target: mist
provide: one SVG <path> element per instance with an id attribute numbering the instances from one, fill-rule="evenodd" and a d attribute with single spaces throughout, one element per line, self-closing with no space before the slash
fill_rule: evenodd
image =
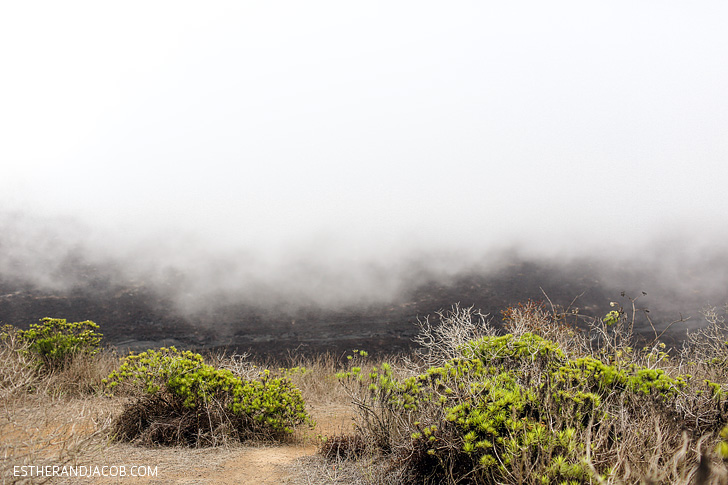
<path id="1" fill-rule="evenodd" d="M 648 292 L 648 303 L 672 315 L 728 300 L 726 263 L 728 152 L 728 67 L 724 61 L 728 7 L 722 2 L 611 2 L 606 5 L 524 1 L 498 5 L 473 1 L 447 6 L 434 2 L 343 4 L 336 2 L 219 2 L 204 7 L 186 2 L 99 4 L 91 1 L 0 6 L 0 53 L 6 74 L 0 80 L 0 133 L 0 274 L 5 292 L 26 286 L 57 293 L 96 286 L 127 288 L 139 286 L 168 298 L 183 316 L 210 311 L 215 305 L 300 308 L 310 305 L 331 309 L 398 302 L 427 281 L 449 284 L 468 274 L 496 275 L 523 261 L 597 281 L 605 292 Z M 569 277 L 573 297 L 586 290 Z"/>

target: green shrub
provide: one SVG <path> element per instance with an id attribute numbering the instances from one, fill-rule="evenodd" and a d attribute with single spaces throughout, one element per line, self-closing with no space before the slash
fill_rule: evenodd
<path id="1" fill-rule="evenodd" d="M 519 336 L 508 334 L 501 336 L 490 336 L 469 342 L 460 348 L 463 356 L 469 358 L 475 357 L 488 362 L 492 365 L 511 367 L 520 367 L 525 362 L 542 365 L 547 364 L 561 363 L 566 361 L 566 356 L 558 345 L 537 335 L 527 332 Z"/>
<path id="2" fill-rule="evenodd" d="M 69 322 L 65 319 L 47 317 L 40 320 L 40 324 L 31 324 L 29 330 L 18 330 L 18 338 L 28 346 L 23 350 L 35 358 L 40 368 L 48 371 L 59 370 L 63 368 L 74 358 L 78 356 L 91 356 L 97 354 L 100 350 L 101 333 L 97 332 L 99 326 L 92 321 L 74 322 Z"/>
<path id="3" fill-rule="evenodd" d="M 360 428 L 364 433 L 368 432 L 380 449 L 395 453 L 404 463 L 415 481 L 446 483 L 448 476 L 458 482 L 468 477 L 474 482 L 497 483 L 515 473 L 525 481 L 525 471 L 516 469 L 519 463 L 526 465 L 528 470 L 536 470 L 546 478 L 579 478 L 587 475 L 587 470 L 579 464 L 575 431 L 564 422 L 559 430 L 547 426 L 548 418 L 541 406 L 539 394 L 521 385 L 514 372 L 501 372 L 493 366 L 487 366 L 478 358 L 452 360 L 443 366 L 430 368 L 425 373 L 400 381 L 393 379 L 390 368 L 385 364 L 379 372 L 375 367 L 370 373 L 357 372 L 357 368 L 340 376 L 345 385 L 358 385 L 369 390 L 370 396 L 357 407 L 367 411 L 366 424 Z M 393 424 L 403 429 L 392 428 Z"/>
<path id="4" fill-rule="evenodd" d="M 105 381 L 109 389 L 125 386 L 142 397 L 131 405 L 117 421 L 117 438 L 124 440 L 138 440 L 159 444 L 184 444 L 193 445 L 216 444 L 228 438 L 239 440 L 264 437 L 280 439 L 292 433 L 295 425 L 310 422 L 302 396 L 287 377 L 273 377 L 266 369 L 258 379 L 244 380 L 227 369 L 221 369 L 205 364 L 202 355 L 170 347 L 127 356 L 119 369 L 111 374 Z"/>
<path id="5" fill-rule="evenodd" d="M 527 332 L 521 335 L 487 336 L 461 346 L 461 356 L 406 379 L 395 379 L 391 367 L 385 364 L 368 372 L 357 366 L 339 375 L 342 384 L 349 389 L 360 412 L 359 430 L 378 449 L 406 468 L 413 481 L 437 483 L 590 483 L 604 479 L 612 473 L 610 467 L 624 442 L 654 450 L 662 447 L 677 452 L 681 444 L 679 438 L 682 428 L 699 433 L 703 424 L 689 421 L 684 396 L 691 382 L 689 376 L 669 377 L 663 370 L 643 367 L 634 363 L 608 364 L 594 357 L 570 358 L 553 342 Z M 655 423 L 660 423 L 666 437 L 654 433 Z M 715 424 L 721 419 L 716 410 L 711 418 Z"/>

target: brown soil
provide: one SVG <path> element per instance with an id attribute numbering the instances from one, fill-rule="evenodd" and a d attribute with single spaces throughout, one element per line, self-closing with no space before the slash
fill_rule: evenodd
<path id="1" fill-rule="evenodd" d="M 106 446 L 101 455 L 81 459 L 76 464 L 96 467 L 125 465 L 128 471 L 132 465 L 156 468 L 156 476 L 142 477 L 99 477 L 82 479 L 88 483 L 115 484 L 203 484 L 207 485 L 226 484 L 277 484 L 295 482 L 302 470 L 296 463 L 302 458 L 314 455 L 317 449 L 318 437 L 350 431 L 353 414 L 352 408 L 339 404 L 322 404 L 309 407 L 309 411 L 316 422 L 315 429 L 300 429 L 290 444 L 273 444 L 256 446 L 244 445 L 202 449 L 178 448 L 145 448 L 128 444 L 113 444 Z M 68 484 L 77 483 L 79 479 L 55 478 L 50 483 Z"/>
<path id="2" fill-rule="evenodd" d="M 317 421 L 315 429 L 302 438 L 302 443 L 295 445 L 284 445 L 242 449 L 239 453 L 222 463 L 219 471 L 210 477 L 211 470 L 204 467 L 196 471 L 196 478 L 192 483 L 183 478 L 175 483 L 236 484 L 246 483 L 255 484 L 269 484 L 286 483 L 291 476 L 293 462 L 302 457 L 315 454 L 317 448 L 315 439 L 317 435 L 325 436 L 339 434 L 346 431 L 352 418 L 352 409 L 339 406 L 323 407 L 310 410 Z"/>

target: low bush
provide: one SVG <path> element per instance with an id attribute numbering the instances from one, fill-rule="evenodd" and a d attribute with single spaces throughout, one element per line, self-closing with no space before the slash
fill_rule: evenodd
<path id="1" fill-rule="evenodd" d="M 349 370 L 338 375 L 359 411 L 358 432 L 374 453 L 378 453 L 412 483 L 529 483 L 533 484 L 616 483 L 650 480 L 661 483 L 688 483 L 700 464 L 717 463 L 727 446 L 715 438 L 728 419 L 728 397 L 724 381 L 717 383 L 672 371 L 680 365 L 655 366 L 671 362 L 669 354 L 657 355 L 651 346 L 637 353 L 628 344 L 633 341 L 609 329 L 603 334 L 612 339 L 609 356 L 599 350 L 587 356 L 588 335 L 580 342 L 570 343 L 567 348 L 526 329 L 542 334 L 569 332 L 557 340 L 580 338 L 572 328 L 544 329 L 550 318 L 531 305 L 507 313 L 508 318 L 535 318 L 539 320 L 510 325 L 520 331 L 499 336 L 491 332 L 462 344 L 446 359 L 441 351 L 432 362 L 440 362 L 408 377 L 396 377 L 391 365 L 366 367 L 356 355 Z M 701 443 L 707 439 L 718 444 L 718 454 L 704 454 Z"/>
<path id="2" fill-rule="evenodd" d="M 170 347 L 127 356 L 118 370 L 110 374 L 106 382 L 110 390 L 124 389 L 137 397 L 116 420 L 116 439 L 151 444 L 173 445 L 180 444 L 197 446 L 216 445 L 231 439 L 240 441 L 250 439 L 282 439 L 291 434 L 295 425 L 311 422 L 301 395 L 287 377 L 273 377 L 266 369 L 256 378 L 244 379 L 235 375 L 231 370 L 214 367 L 205 363 L 202 355 Z"/>
<path id="3" fill-rule="evenodd" d="M 40 320 L 40 324 L 31 324 L 29 330 L 17 330 L 18 340 L 26 344 L 21 351 L 32 356 L 36 361 L 39 368 L 49 372 L 62 369 L 74 359 L 80 356 L 93 356 L 99 352 L 102 334 L 98 332 L 99 326 L 91 321 L 69 322 L 65 319 L 47 317 Z"/>
<path id="4" fill-rule="evenodd" d="M 65 319 L 45 318 L 38 324 L 31 325 L 29 330 L 22 330 L 11 325 L 5 325 L 0 330 L 0 397 L 8 398 L 14 396 L 19 398 L 29 393 L 44 394 L 54 397 L 88 395 L 103 391 L 102 379 L 119 364 L 112 352 L 102 352 L 99 344 L 102 337 L 97 325 L 90 321 L 68 323 Z"/>

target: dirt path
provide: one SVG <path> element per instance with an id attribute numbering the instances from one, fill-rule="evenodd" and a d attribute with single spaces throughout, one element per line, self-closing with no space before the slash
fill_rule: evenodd
<path id="1" fill-rule="evenodd" d="M 210 477 L 209 470 L 201 469 L 195 477 L 190 477 L 193 481 L 181 479 L 176 482 L 180 484 L 193 483 L 202 483 L 194 480 L 197 478 L 202 479 L 207 478 L 204 483 L 217 484 L 276 484 L 285 483 L 290 476 L 290 470 L 295 460 L 304 456 L 312 455 L 316 452 L 316 447 L 275 446 L 277 447 L 256 448 L 244 450 L 236 456 L 222 464 L 222 470 L 214 472 L 214 477 Z"/>
<path id="2" fill-rule="evenodd" d="M 196 468 L 184 477 L 180 477 L 173 483 L 182 484 L 218 484 L 222 485 L 243 484 L 276 484 L 287 483 L 290 478 L 294 463 L 299 458 L 316 454 L 317 435 L 333 435 L 343 433 L 351 424 L 351 408 L 338 406 L 320 406 L 310 410 L 316 421 L 316 429 L 307 431 L 300 444 L 254 447 L 246 447 L 216 466 Z"/>
<path id="3" fill-rule="evenodd" d="M 311 407 L 309 411 L 317 423 L 313 430 L 307 429 L 298 431 L 299 435 L 293 444 L 250 446 L 237 446 L 206 449 L 172 448 L 144 448 L 126 444 L 112 444 L 104 450 L 103 457 L 94 459 L 89 465 L 96 466 L 117 466 L 124 464 L 128 471 L 132 465 L 156 468 L 156 475 L 144 477 L 99 477 L 80 480 L 84 483 L 121 484 L 129 485 L 145 483 L 179 485 L 283 484 L 295 482 L 299 459 L 316 454 L 318 436 L 330 436 L 351 430 L 352 408 L 340 405 L 320 405 Z M 50 483 L 80 483 L 78 478 L 73 480 L 55 479 Z"/>
<path id="4" fill-rule="evenodd" d="M 73 483 L 102 484 L 206 484 L 260 484 L 309 483 L 310 461 L 301 459 L 315 455 L 320 436 L 333 436 L 351 431 L 353 408 L 341 403 L 324 403 L 310 404 L 307 409 L 317 424 L 314 429 L 304 428 L 297 430 L 292 443 L 251 446 L 239 444 L 225 447 L 207 448 L 166 447 L 150 448 L 124 443 L 108 443 L 102 424 L 119 409 L 110 409 L 108 399 L 99 399 L 61 401 L 48 405 L 32 402 L 25 405 L 7 406 L 0 418 L 0 483 L 38 484 L 45 481 L 34 474 L 22 476 L 16 475 L 15 466 L 60 466 L 74 464 L 83 476 L 56 476 L 44 483 L 59 484 Z"/>

